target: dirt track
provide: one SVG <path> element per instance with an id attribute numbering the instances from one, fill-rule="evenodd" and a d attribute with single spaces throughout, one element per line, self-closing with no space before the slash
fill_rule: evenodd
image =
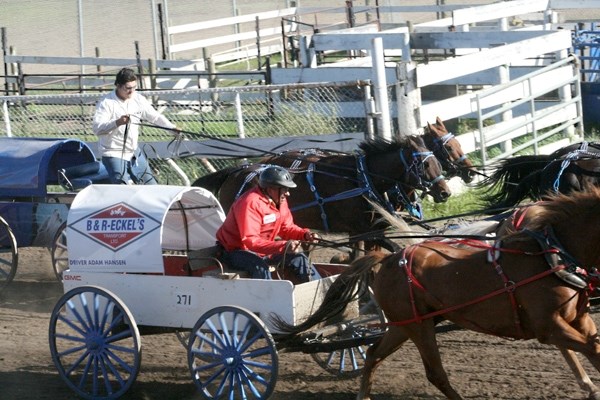
<path id="1" fill-rule="evenodd" d="M 62 293 L 62 287 L 55 279 L 51 268 L 49 254 L 44 248 L 21 248 L 19 268 L 14 281 L 0 296 L 0 399 L 77 399 L 62 381 L 53 366 L 48 347 L 48 323 L 52 308 Z M 578 387 L 562 358 L 552 347 L 533 342 L 521 342 L 507 341 L 464 331 L 452 331 L 438 337 L 447 371 L 456 389 L 467 399 L 585 399 L 585 394 Z M 173 334 L 142 336 L 143 355 L 140 373 L 135 384 L 124 399 L 201 399 L 189 375 L 185 351 Z M 344 400 L 354 399 L 358 386 L 358 378 L 347 380 L 337 379 L 320 368 L 310 356 L 297 353 L 280 354 L 279 378 L 273 400 L 300 400 L 315 399 Z M 415 347 L 409 342 L 379 369 L 373 395 L 373 400 L 438 399 L 444 398 L 426 379 Z M 593 381 L 600 383 L 600 375 L 585 364 Z"/>

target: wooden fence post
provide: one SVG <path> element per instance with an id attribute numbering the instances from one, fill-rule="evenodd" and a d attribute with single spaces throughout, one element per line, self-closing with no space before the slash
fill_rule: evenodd
<path id="1" fill-rule="evenodd" d="M 401 62 L 397 64 L 396 72 L 397 76 L 396 92 L 397 94 L 397 119 L 399 135 L 409 135 L 418 132 L 419 128 L 424 125 L 424 121 L 421 121 L 420 113 L 421 99 L 421 93 L 416 84 L 416 67 L 413 63 L 407 62 Z"/>
<path id="2" fill-rule="evenodd" d="M 18 79 L 19 96 L 20 95 L 25 95 L 26 93 L 26 88 L 24 75 L 21 63 L 17 63 Z"/>
<path id="3" fill-rule="evenodd" d="M 260 35 L 260 20 L 258 16 L 256 16 L 255 21 L 256 38 L 257 54 L 257 68 L 260 72 L 262 68 L 261 58 L 261 54 Z"/>
<path id="4" fill-rule="evenodd" d="M 7 75 L 8 77 L 8 65 L 5 60 L 5 57 L 7 53 L 7 44 L 6 29 L 7 28 L 4 27 L 0 28 L 1 40 L 3 59 L 4 68 L 5 82 L 5 95 L 9 96 L 9 87 L 8 82 L 6 78 Z"/>
<path id="5" fill-rule="evenodd" d="M 210 57 L 205 59 L 206 65 L 209 72 L 208 82 L 209 84 L 209 88 L 217 88 L 218 84 L 218 79 L 216 73 L 216 67 L 214 61 Z M 214 90 L 211 94 L 211 100 L 213 107 L 216 107 L 216 103 L 218 102 L 218 93 Z"/>
<path id="6" fill-rule="evenodd" d="M 381 37 L 372 38 L 372 47 L 371 54 L 373 67 L 372 68 L 373 79 L 375 90 L 375 96 L 378 122 L 377 126 L 379 136 L 385 139 L 391 139 L 391 126 L 389 104 L 387 92 L 387 83 L 385 69 L 385 63 L 383 49 L 383 41 Z"/>
<path id="7" fill-rule="evenodd" d="M 150 79 L 150 86 L 151 90 L 156 90 L 157 85 L 156 78 L 156 63 L 154 59 L 148 59 L 148 64 Z M 152 102 L 154 106 L 156 106 L 158 102 L 158 96 L 154 95 L 156 96 L 152 96 Z"/>
<path id="8" fill-rule="evenodd" d="M 136 58 L 138 73 L 139 74 L 141 79 L 139 79 L 139 81 L 140 89 L 144 89 L 147 85 L 145 85 L 145 82 L 143 74 L 144 73 L 143 66 L 141 60 L 141 58 L 139 46 L 139 42 L 135 41 L 134 43 L 135 47 Z"/>
<path id="9" fill-rule="evenodd" d="M 96 58 L 100 58 L 101 56 L 100 50 L 99 47 L 95 47 L 95 54 Z M 102 72 L 102 69 L 100 64 L 97 64 L 96 67 L 97 72 L 100 73 Z"/>
<path id="10" fill-rule="evenodd" d="M 566 103 L 571 101 L 572 97 L 571 89 L 570 85 L 559 87 L 558 91 L 558 95 L 560 103 Z M 575 135 L 575 131 L 574 126 L 570 125 L 563 132 L 563 136 L 567 138 L 571 138 Z M 569 53 L 567 49 L 557 52 L 557 59 L 560 60 L 567 58 Z"/>
<path id="11" fill-rule="evenodd" d="M 14 76 L 17 75 L 17 64 L 11 62 L 10 67 L 10 75 Z M 9 88 L 12 93 L 16 93 L 18 89 L 18 83 L 13 83 Z M 16 47 L 12 46 L 11 45 L 9 51 L 11 55 L 16 55 Z"/>

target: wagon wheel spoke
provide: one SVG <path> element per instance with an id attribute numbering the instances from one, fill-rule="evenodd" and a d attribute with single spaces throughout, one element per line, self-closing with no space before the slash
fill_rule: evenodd
<path id="1" fill-rule="evenodd" d="M 64 222 L 58 230 L 52 243 L 51 253 L 53 269 L 58 280 L 62 282 L 62 276 L 64 271 L 68 269 L 68 253 L 67 246 L 66 225 Z"/>
<path id="2" fill-rule="evenodd" d="M 140 335 L 132 315 L 123 303 L 115 296 L 109 292 L 93 286 L 83 286 L 71 290 L 61 297 L 54 308 L 51 317 L 49 331 L 49 340 L 51 356 L 60 376 L 79 396 L 97 399 L 114 399 L 123 395 L 133 384 L 139 371 L 141 360 Z"/>
<path id="3" fill-rule="evenodd" d="M 334 350 L 330 352 L 319 352 L 310 354 L 314 361 L 326 371 L 339 377 L 346 378 L 352 378 L 360 375 L 364 366 L 366 358 L 366 351 L 373 341 L 372 338 L 376 337 L 382 334 L 383 330 L 379 329 L 362 331 L 358 325 L 357 327 L 349 327 L 347 333 L 343 333 L 337 337 L 332 337 L 327 339 L 333 343 L 338 342 L 338 343 L 351 344 L 347 347 Z M 360 301 L 356 306 L 358 307 L 358 319 L 360 325 L 371 323 L 386 323 L 385 317 L 374 299 L 372 290 L 369 288 L 369 295 L 364 301 Z"/>
<path id="4" fill-rule="evenodd" d="M 18 250 L 15 236 L 8 224 L 1 216 L 0 219 L 0 290 L 8 286 L 15 276 L 18 263 Z"/>
<path id="5" fill-rule="evenodd" d="M 267 399 L 273 392 L 278 374 L 278 357 L 274 340 L 263 322 L 251 312 L 240 307 L 224 306 L 210 310 L 201 317 L 193 328 L 188 346 L 188 362 L 192 377 L 201 394 L 207 399 L 227 398 L 232 399 L 244 399 L 248 398 Z"/>

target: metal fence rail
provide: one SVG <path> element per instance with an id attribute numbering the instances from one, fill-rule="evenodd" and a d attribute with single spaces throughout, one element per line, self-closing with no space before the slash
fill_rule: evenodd
<path id="1" fill-rule="evenodd" d="M 534 153 L 538 155 L 538 146 L 541 141 L 561 132 L 567 137 L 571 135 L 583 136 L 580 85 L 580 76 L 576 56 L 569 56 L 537 71 L 497 86 L 478 92 L 475 98 L 477 107 L 478 133 L 483 166 L 490 162 L 509 157 L 526 148 L 533 147 Z M 485 105 L 487 99 L 515 90 L 522 94 L 519 99 L 507 102 L 504 106 L 487 109 Z M 486 131 L 483 124 L 485 120 L 499 118 L 503 119 L 505 123 L 497 124 L 494 132 Z M 500 143 L 503 151 L 490 159 L 487 154 L 489 147 Z M 513 140 L 531 134 L 530 139 L 518 145 L 513 145 Z M 570 86 L 574 88 L 574 93 L 563 89 Z"/>

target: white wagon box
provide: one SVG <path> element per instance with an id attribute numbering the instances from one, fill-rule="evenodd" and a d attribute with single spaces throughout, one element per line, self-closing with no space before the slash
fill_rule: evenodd
<path id="1" fill-rule="evenodd" d="M 81 191 L 74 200 L 68 216 L 67 227 L 69 269 L 63 273 L 64 292 L 82 285 L 95 285 L 111 291 L 127 305 L 138 325 L 184 328 L 192 328 L 198 319 L 205 312 L 221 305 L 236 305 L 244 307 L 262 317 L 272 331 L 276 329 L 268 323 L 268 316 L 274 312 L 286 320 L 297 323 L 306 318 L 320 302 L 322 295 L 333 278 L 296 285 L 284 280 L 232 279 L 227 281 L 213 277 L 166 276 L 164 261 L 166 252 L 188 252 L 214 246 L 216 230 L 222 225 L 225 215 L 218 201 L 213 194 L 203 188 L 159 185 L 148 186 L 106 185 L 92 185 Z"/>
<path id="2" fill-rule="evenodd" d="M 336 279 L 340 266 L 319 264 L 335 275 L 296 285 L 287 280 L 246 279 L 223 272 L 223 267 L 216 258 L 206 257 L 208 271 L 192 267 L 190 261 L 215 246 L 215 234 L 225 217 L 222 207 L 212 193 L 197 187 L 162 186 L 90 185 L 77 194 L 69 210 L 66 229 L 68 269 L 62 273 L 65 293 L 55 305 L 50 319 L 49 336 L 50 353 L 60 375 L 70 388 L 83 398 L 114 399 L 124 395 L 134 383 L 141 366 L 141 335 L 175 332 L 186 346 L 189 369 L 193 380 L 203 398 L 266 399 L 273 393 L 278 374 L 278 339 L 283 338 L 269 317 L 274 314 L 289 323 L 299 324 L 321 305 L 326 291 Z M 335 374 L 356 373 L 364 360 L 365 348 L 381 333 L 365 326 L 370 321 L 379 320 L 380 316 L 362 315 L 356 319 L 330 323 L 286 351 L 307 351 L 325 369 Z"/>

